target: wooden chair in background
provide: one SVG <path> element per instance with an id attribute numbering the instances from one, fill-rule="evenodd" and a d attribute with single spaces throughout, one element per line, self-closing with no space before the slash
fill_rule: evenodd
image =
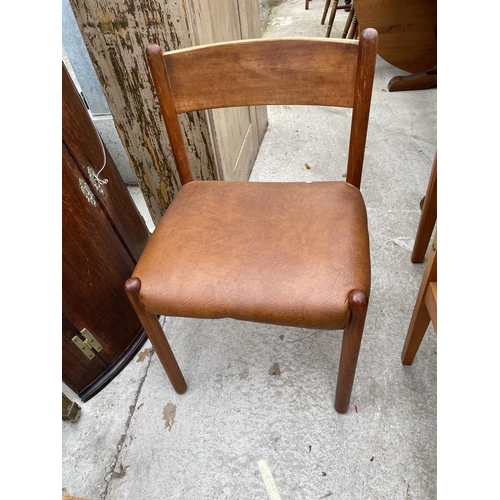
<path id="1" fill-rule="evenodd" d="M 345 24 L 343 33 L 341 38 L 352 39 L 356 39 L 358 36 L 359 24 L 357 15 L 353 4 L 352 6 Z"/>
<path id="2" fill-rule="evenodd" d="M 437 229 L 423 275 L 402 353 L 402 364 L 411 365 L 431 320 L 437 335 Z M 422 209 L 411 259 L 415 263 L 423 262 L 431 236 L 437 220 L 437 153 L 436 153 Z"/>
<path id="3" fill-rule="evenodd" d="M 186 383 L 156 315 L 203 318 L 208 319 L 229 317 L 234 319 L 313 329 L 344 330 L 334 407 L 341 414 L 348 410 L 368 304 L 370 277 L 369 239 L 365 205 L 359 190 L 363 163 L 377 49 L 377 31 L 367 28 L 356 43 L 339 40 L 296 38 L 266 39 L 235 41 L 166 52 L 156 45 L 148 46 L 147 56 L 182 186 L 154 231 L 125 289 L 176 391 L 181 394 L 187 389 Z M 260 182 L 194 181 L 178 119 L 180 113 L 214 108 L 276 104 L 336 106 L 353 108 L 346 181 L 302 182 Z"/>
<path id="4" fill-rule="evenodd" d="M 411 257 L 412 263 L 422 263 L 426 254 L 430 239 L 436 223 L 437 217 L 437 152 L 434 159 L 425 196 L 423 200 L 421 215 L 418 226 L 414 245 Z"/>
<path id="5" fill-rule="evenodd" d="M 339 0 L 333 0 L 332 10 L 329 17 L 326 34 L 326 37 L 330 37 L 331 32 L 336 15 L 337 10 L 344 10 L 350 12 L 352 8 L 352 0 L 344 0 L 344 5 L 338 6 Z M 321 20 L 321 25 L 325 24 L 326 17 L 331 4 L 332 0 L 326 0 L 324 9 L 323 14 Z"/>
<path id="6" fill-rule="evenodd" d="M 332 11 L 331 11 L 325 36 L 328 38 L 330 37 L 337 10 L 344 10 L 349 12 L 349 14 L 344 27 L 342 38 L 347 39 L 358 39 L 359 25 L 353 4 L 353 0 L 344 0 L 344 4 L 339 6 L 339 0 L 333 0 Z M 332 2 L 332 0 L 326 0 L 320 24 L 324 25 L 328 11 Z M 309 10 L 309 0 L 305 0 L 305 9 Z"/>

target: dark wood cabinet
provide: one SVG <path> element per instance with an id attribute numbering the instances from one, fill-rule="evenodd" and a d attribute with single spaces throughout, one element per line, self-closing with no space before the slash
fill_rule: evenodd
<path id="1" fill-rule="evenodd" d="M 84 402 L 94 396 L 118 374 L 139 350 L 147 338 L 135 313 L 124 291 L 124 283 L 130 276 L 150 234 L 111 158 L 94 127 L 91 118 L 66 69 L 63 64 L 62 93 L 62 321 L 62 379 Z M 100 184 L 94 176 L 104 164 L 106 154 L 106 164 L 99 178 L 108 180 L 107 184 Z"/>

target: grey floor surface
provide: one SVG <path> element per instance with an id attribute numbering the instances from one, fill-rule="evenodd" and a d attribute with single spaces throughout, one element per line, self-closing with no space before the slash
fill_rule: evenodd
<path id="1" fill-rule="evenodd" d="M 425 264 L 411 264 L 410 254 L 420 214 L 419 201 L 424 196 L 436 148 L 436 89 L 394 93 L 386 92 L 389 79 L 404 73 L 378 57 L 362 186 L 368 212 L 372 258 L 372 287 L 370 304 L 349 412 L 341 416 L 332 409 L 342 332 L 313 331 L 225 320 L 211 321 L 163 317 L 164 328 L 189 386 L 185 395 L 175 394 L 149 342 L 135 359 L 100 393 L 85 404 L 64 385 L 63 390 L 83 408 L 78 423 L 62 422 L 62 486 L 72 495 L 94 500 L 225 499 L 437 499 L 437 395 L 437 340 L 430 326 L 412 367 L 401 366 L 400 355 Z M 252 181 L 341 180 L 345 171 L 350 111 L 284 106 L 268 108 L 269 126 L 252 173 Z M 306 12 L 303 0 L 287 0 L 273 8 L 263 37 L 323 36 L 327 27 L 319 25 L 324 1 L 313 0 Z M 258 467 L 266 462 L 275 484 L 275 492 L 266 490 L 268 476 Z M 346 15 L 339 11 L 332 37 L 340 37 Z M 275 362 L 280 366 L 280 375 L 268 374 Z M 132 189 L 142 211 L 139 194 Z"/>

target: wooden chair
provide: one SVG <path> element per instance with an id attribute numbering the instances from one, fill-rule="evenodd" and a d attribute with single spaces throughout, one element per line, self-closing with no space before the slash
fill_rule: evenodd
<path id="1" fill-rule="evenodd" d="M 332 11 L 331 11 L 327 27 L 326 37 L 330 37 L 337 10 L 344 10 L 349 12 L 352 8 L 352 3 L 351 5 L 352 0 L 344 0 L 344 5 L 338 6 L 339 0 L 333 0 Z M 324 25 L 329 8 L 331 4 L 331 0 L 326 0 L 324 9 L 323 14 L 321 20 L 321 25 Z"/>
<path id="2" fill-rule="evenodd" d="M 422 211 L 418 226 L 414 245 L 411 257 L 412 263 L 419 263 L 423 262 L 437 219 L 437 152 L 434 159 L 432 168 L 425 196 L 423 199 Z"/>
<path id="3" fill-rule="evenodd" d="M 229 318 L 312 329 L 344 330 L 334 406 L 342 414 L 348 409 L 370 293 L 370 259 L 366 209 L 359 189 L 364 155 L 378 38 L 376 30 L 368 29 L 361 34 L 359 42 L 313 38 L 257 39 L 214 44 L 163 53 L 158 45 L 148 45 L 147 56 L 182 186 L 154 231 L 125 289 L 176 391 L 183 394 L 187 386 L 156 315 L 204 318 Z M 346 181 L 304 182 L 193 181 L 177 115 L 189 111 L 225 107 L 278 104 L 353 107 Z"/>
<path id="4" fill-rule="evenodd" d="M 409 326 L 402 353 L 402 364 L 411 365 L 431 321 L 437 334 L 437 229 L 424 272 Z M 431 172 L 419 222 L 414 246 L 411 258 L 412 262 L 423 262 L 426 252 L 437 218 L 437 154 L 436 154 Z"/>
<path id="5" fill-rule="evenodd" d="M 435 331 L 437 334 L 437 231 L 434 240 L 426 267 L 423 276 L 410 323 L 402 353 L 402 363 L 405 365 L 411 365 L 422 341 L 431 320 Z"/>
<path id="6" fill-rule="evenodd" d="M 356 39 L 358 34 L 358 30 L 359 24 L 354 5 L 352 5 L 347 18 L 344 28 L 342 36 L 343 39 Z"/>

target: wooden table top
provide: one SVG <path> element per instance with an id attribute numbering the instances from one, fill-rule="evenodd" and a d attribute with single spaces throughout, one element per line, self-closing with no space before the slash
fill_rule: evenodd
<path id="1" fill-rule="evenodd" d="M 378 54 L 389 63 L 402 70 L 412 73 L 424 72 L 437 66 L 437 0 L 354 0 L 355 11 L 358 19 L 360 32 L 364 29 L 370 27 L 376 29 L 379 34 Z"/>

